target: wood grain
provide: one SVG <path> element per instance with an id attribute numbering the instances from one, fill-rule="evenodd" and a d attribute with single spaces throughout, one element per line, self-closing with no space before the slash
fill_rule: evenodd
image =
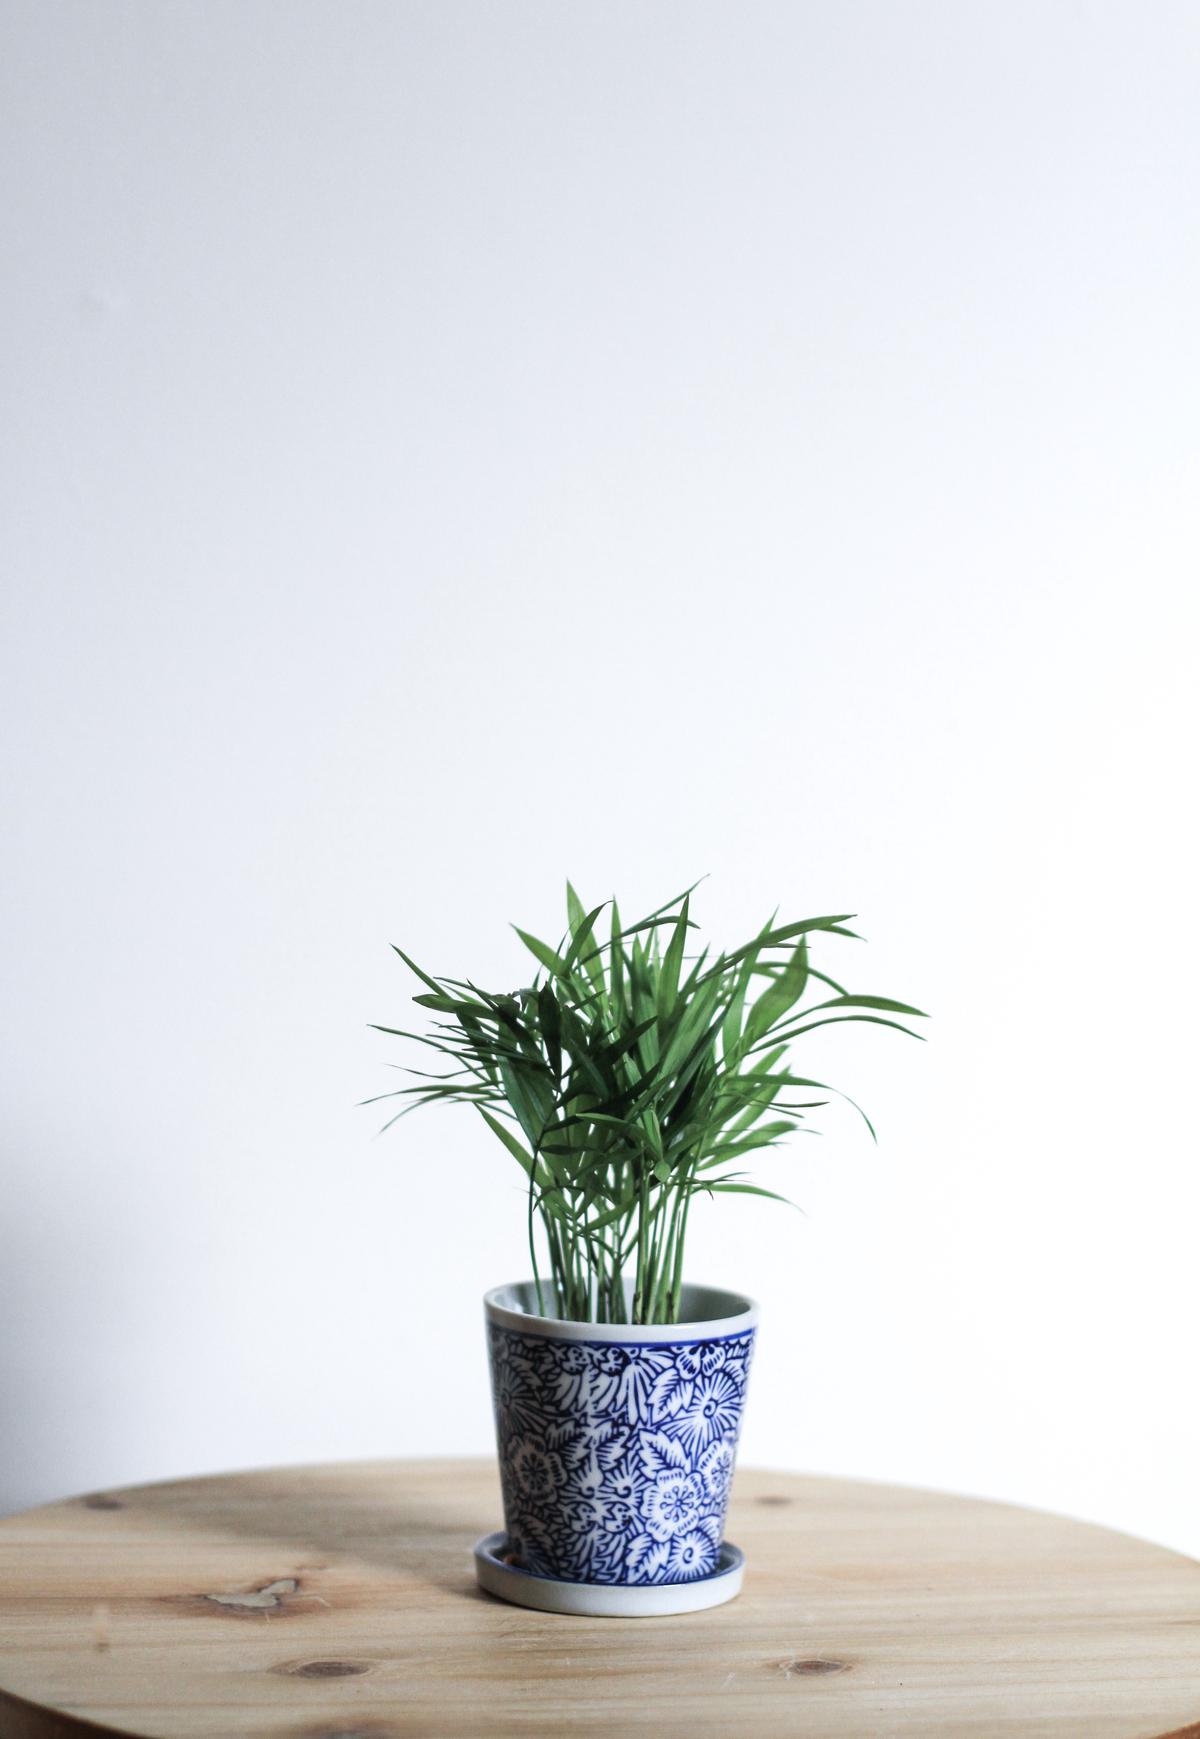
<path id="1" fill-rule="evenodd" d="M 479 1594 L 472 1579 L 470 1545 L 500 1521 L 497 1481 L 490 1463 L 427 1462 L 284 1469 L 96 1494 L 0 1521 L 0 1734 L 5 1739 L 71 1739 L 95 1731 L 170 1739 L 383 1739 L 580 1734 L 664 1739 L 802 1735 L 807 1739 L 1159 1739 L 1200 1739 L 1200 1566 L 1155 1546 L 1064 1519 L 950 1496 L 854 1482 L 744 1471 L 738 1474 L 728 1533 L 749 1555 L 741 1599 L 711 1612 L 653 1620 L 580 1620 L 532 1613 Z"/>

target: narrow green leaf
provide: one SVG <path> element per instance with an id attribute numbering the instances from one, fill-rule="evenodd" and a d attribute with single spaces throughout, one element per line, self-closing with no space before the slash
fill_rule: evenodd
<path id="1" fill-rule="evenodd" d="M 594 909 L 584 917 L 574 933 L 570 947 L 565 957 L 565 965 L 569 968 L 579 964 L 603 999 L 607 995 L 600 955 L 600 951 L 590 946 L 596 921 L 604 908 L 605 902 Z"/>
<path id="2" fill-rule="evenodd" d="M 451 997 L 442 992 L 417 994 L 411 999 L 415 1004 L 440 1012 L 453 1013 L 464 1012 L 479 1015 L 486 1015 L 488 1011 L 473 1003 Z"/>
<path id="3" fill-rule="evenodd" d="M 834 997 L 810 1006 L 804 1012 L 805 1017 L 821 1009 L 849 1007 L 870 1009 L 922 1018 L 929 1018 L 925 1011 L 907 1004 L 879 996 L 844 992 Z"/>
<path id="4" fill-rule="evenodd" d="M 789 1042 L 805 1033 L 827 1025 L 860 1022 L 888 1027 L 902 1032 L 924 1043 L 924 1035 L 915 1032 L 899 1023 L 883 1017 L 867 1014 L 850 1014 L 838 1016 L 825 1016 L 820 1019 L 787 1030 L 774 1033 L 773 1038 L 786 1038 Z"/>
<path id="5" fill-rule="evenodd" d="M 552 982 L 548 979 L 541 988 L 538 998 L 538 1010 L 544 1047 L 553 1076 L 557 1080 L 561 1075 L 562 1064 L 561 1035 L 562 1026 L 560 1013 Z"/>
<path id="6" fill-rule="evenodd" d="M 766 931 L 750 942 L 726 957 L 726 965 L 735 964 L 748 956 L 758 956 L 764 949 L 780 946 L 796 937 L 816 931 L 824 931 L 854 938 L 855 933 L 843 928 L 845 919 L 854 914 L 844 914 L 805 920 Z"/>
<path id="7" fill-rule="evenodd" d="M 480 1114 L 489 1127 L 521 1165 L 528 1176 L 533 1172 L 533 1158 L 510 1131 L 496 1118 L 480 1106 Z"/>
<path id="8" fill-rule="evenodd" d="M 789 961 L 754 1003 L 746 1023 L 746 1037 L 751 1047 L 772 1028 L 777 1025 L 802 997 L 809 981 L 807 939 L 802 936 Z"/>
<path id="9" fill-rule="evenodd" d="M 803 1213 L 797 1204 L 782 1195 L 759 1186 L 742 1183 L 718 1180 L 705 1182 L 701 1187 L 708 1191 L 726 1193 L 741 1193 L 760 1197 L 778 1202 L 788 1206 L 798 1212 Z"/>
<path id="10" fill-rule="evenodd" d="M 433 992 L 441 994 L 441 987 L 438 982 L 427 974 L 401 949 L 393 943 L 392 948 L 413 973 L 425 983 Z"/>
<path id="11" fill-rule="evenodd" d="M 515 932 L 541 965 L 558 977 L 569 978 L 570 974 L 562 957 L 553 949 L 514 924 Z"/>

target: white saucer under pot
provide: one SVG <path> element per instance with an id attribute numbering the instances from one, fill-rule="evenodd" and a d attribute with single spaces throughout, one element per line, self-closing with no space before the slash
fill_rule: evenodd
<path id="1" fill-rule="evenodd" d="M 741 1550 L 727 1541 L 720 1547 L 718 1567 L 713 1573 L 693 1581 L 659 1585 L 638 1586 L 567 1582 L 537 1575 L 504 1562 L 505 1534 L 497 1532 L 480 1539 L 474 1552 L 477 1581 L 482 1589 L 507 1601 L 546 1612 L 588 1617 L 657 1617 L 704 1610 L 732 1600 L 741 1590 L 745 1558 Z"/>

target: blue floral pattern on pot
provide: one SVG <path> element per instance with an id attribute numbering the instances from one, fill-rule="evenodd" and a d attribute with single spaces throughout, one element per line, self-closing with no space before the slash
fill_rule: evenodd
<path id="1" fill-rule="evenodd" d="M 701 1341 L 634 1343 L 549 1338 L 491 1325 L 489 1346 L 508 1547 L 514 1561 L 535 1573 L 563 1580 L 612 1584 L 675 1583 L 709 1575 L 717 1566 L 755 1331 Z"/>

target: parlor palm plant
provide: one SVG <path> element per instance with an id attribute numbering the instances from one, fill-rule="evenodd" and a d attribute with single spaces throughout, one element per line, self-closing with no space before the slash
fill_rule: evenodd
<path id="1" fill-rule="evenodd" d="M 623 925 L 615 900 L 587 910 L 568 883 L 568 928 L 556 947 L 517 929 L 540 969 L 529 986 L 493 994 L 466 980 L 432 976 L 395 948 L 424 986 L 412 1000 L 438 1017 L 427 1033 L 377 1027 L 434 1049 L 449 1066 L 377 1099 L 406 1098 L 392 1122 L 417 1105 L 444 1099 L 472 1103 L 527 1175 L 529 1244 L 539 1313 L 595 1323 L 669 1324 L 678 1321 L 689 1210 L 697 1193 L 739 1192 L 784 1199 L 748 1180 L 737 1162 L 784 1139 L 827 1101 L 805 1095 L 839 1091 L 794 1071 L 788 1056 L 794 1041 L 824 1025 L 864 1020 L 920 1037 L 894 1016 L 923 1018 L 920 1010 L 887 998 L 850 992 L 810 962 L 813 937 L 852 937 L 848 913 L 765 925 L 752 940 L 729 952 L 689 951 L 691 888 L 632 925 Z M 541 1222 L 548 1262 L 539 1262 L 535 1227 Z"/>

